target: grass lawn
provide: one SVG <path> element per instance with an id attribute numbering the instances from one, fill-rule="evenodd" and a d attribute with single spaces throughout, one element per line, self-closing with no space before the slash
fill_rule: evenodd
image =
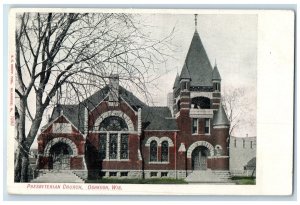
<path id="1" fill-rule="evenodd" d="M 131 184 L 188 184 L 182 179 L 174 179 L 166 178 L 148 179 L 123 179 L 101 178 L 103 179 L 87 180 L 86 179 L 85 183 L 110 183 Z"/>
<path id="2" fill-rule="evenodd" d="M 236 177 L 232 177 L 232 179 L 236 184 L 241 185 L 254 185 L 256 184 L 256 180 L 255 177 L 240 177 L 234 176 Z"/>

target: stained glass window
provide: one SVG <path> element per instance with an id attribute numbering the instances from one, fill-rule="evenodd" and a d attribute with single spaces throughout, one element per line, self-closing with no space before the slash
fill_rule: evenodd
<path id="1" fill-rule="evenodd" d="M 100 159 L 105 159 L 106 157 L 106 143 L 107 141 L 106 134 L 100 134 L 100 141 L 99 139 L 100 143 L 99 150 Z"/>
<path id="2" fill-rule="evenodd" d="M 161 145 L 161 150 L 162 148 L 161 153 L 161 161 L 163 162 L 167 162 L 168 160 L 169 148 L 168 141 L 163 141 Z"/>
<path id="3" fill-rule="evenodd" d="M 118 141 L 117 143 L 118 135 L 116 134 L 110 134 L 109 141 L 109 158 L 112 159 L 117 159 Z"/>
<path id="4" fill-rule="evenodd" d="M 125 120 L 120 117 L 116 116 L 110 116 L 106 118 L 100 123 L 100 131 L 127 131 L 128 129 L 128 127 L 125 121 Z"/>
<path id="5" fill-rule="evenodd" d="M 121 145 L 120 145 L 121 147 L 120 152 L 121 150 L 120 157 L 122 159 L 128 159 L 128 135 L 126 134 L 122 134 L 121 137 Z"/>
<path id="6" fill-rule="evenodd" d="M 150 144 L 150 161 L 157 161 L 157 143 L 154 139 Z"/>

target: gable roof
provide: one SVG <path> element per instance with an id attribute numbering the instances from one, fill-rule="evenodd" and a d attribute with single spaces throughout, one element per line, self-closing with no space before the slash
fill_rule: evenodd
<path id="1" fill-rule="evenodd" d="M 80 131 L 83 132 L 84 130 L 84 108 L 83 106 L 75 105 L 63 105 L 59 104 L 54 108 L 50 119 L 53 120 L 60 116 L 61 114 L 60 112 L 62 111 L 64 116 Z"/>
<path id="2" fill-rule="evenodd" d="M 189 49 L 182 69 L 183 72 L 186 68 L 189 72 L 189 74 L 191 78 L 191 86 L 212 86 L 212 67 L 208 57 L 197 30 L 195 30 Z"/>
<path id="3" fill-rule="evenodd" d="M 167 107 L 145 107 L 143 108 L 142 109 L 142 126 L 143 130 L 178 130 L 177 124 L 176 123 L 176 119 L 172 118 L 171 110 Z"/>
<path id="4" fill-rule="evenodd" d="M 168 119 L 172 117 L 171 112 L 168 107 L 152 107 L 148 106 L 137 98 L 133 93 L 120 86 L 119 89 L 120 96 L 136 111 L 140 108 L 142 109 L 142 125 L 145 130 L 177 130 L 177 125 L 175 119 Z M 65 105 L 59 104 L 54 108 L 50 119 L 51 121 L 55 119 L 60 116 L 62 111 L 64 116 L 78 129 L 82 132 L 84 132 L 84 123 L 85 107 L 87 107 L 89 111 L 96 107 L 101 101 L 105 99 L 108 93 L 108 88 L 106 85 L 104 88 L 96 92 L 92 95 L 79 104 L 71 105 Z"/>

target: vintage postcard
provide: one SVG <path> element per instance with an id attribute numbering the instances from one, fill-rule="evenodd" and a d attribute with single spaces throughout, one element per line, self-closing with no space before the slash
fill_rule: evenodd
<path id="1" fill-rule="evenodd" d="M 293 83 L 294 61 L 294 13 L 289 11 L 225 10 L 152 10 L 99 9 L 11 9 L 9 20 L 9 85 L 8 158 L 7 190 L 11 194 L 57 194 L 112 195 L 287 195 L 292 194 L 293 166 Z"/>

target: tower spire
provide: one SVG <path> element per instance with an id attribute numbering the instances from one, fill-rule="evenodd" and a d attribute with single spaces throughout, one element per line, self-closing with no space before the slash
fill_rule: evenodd
<path id="1" fill-rule="evenodd" d="M 194 18 L 195 22 L 195 30 L 197 30 L 197 18 L 198 14 L 194 14 L 195 16 L 195 20 Z"/>

